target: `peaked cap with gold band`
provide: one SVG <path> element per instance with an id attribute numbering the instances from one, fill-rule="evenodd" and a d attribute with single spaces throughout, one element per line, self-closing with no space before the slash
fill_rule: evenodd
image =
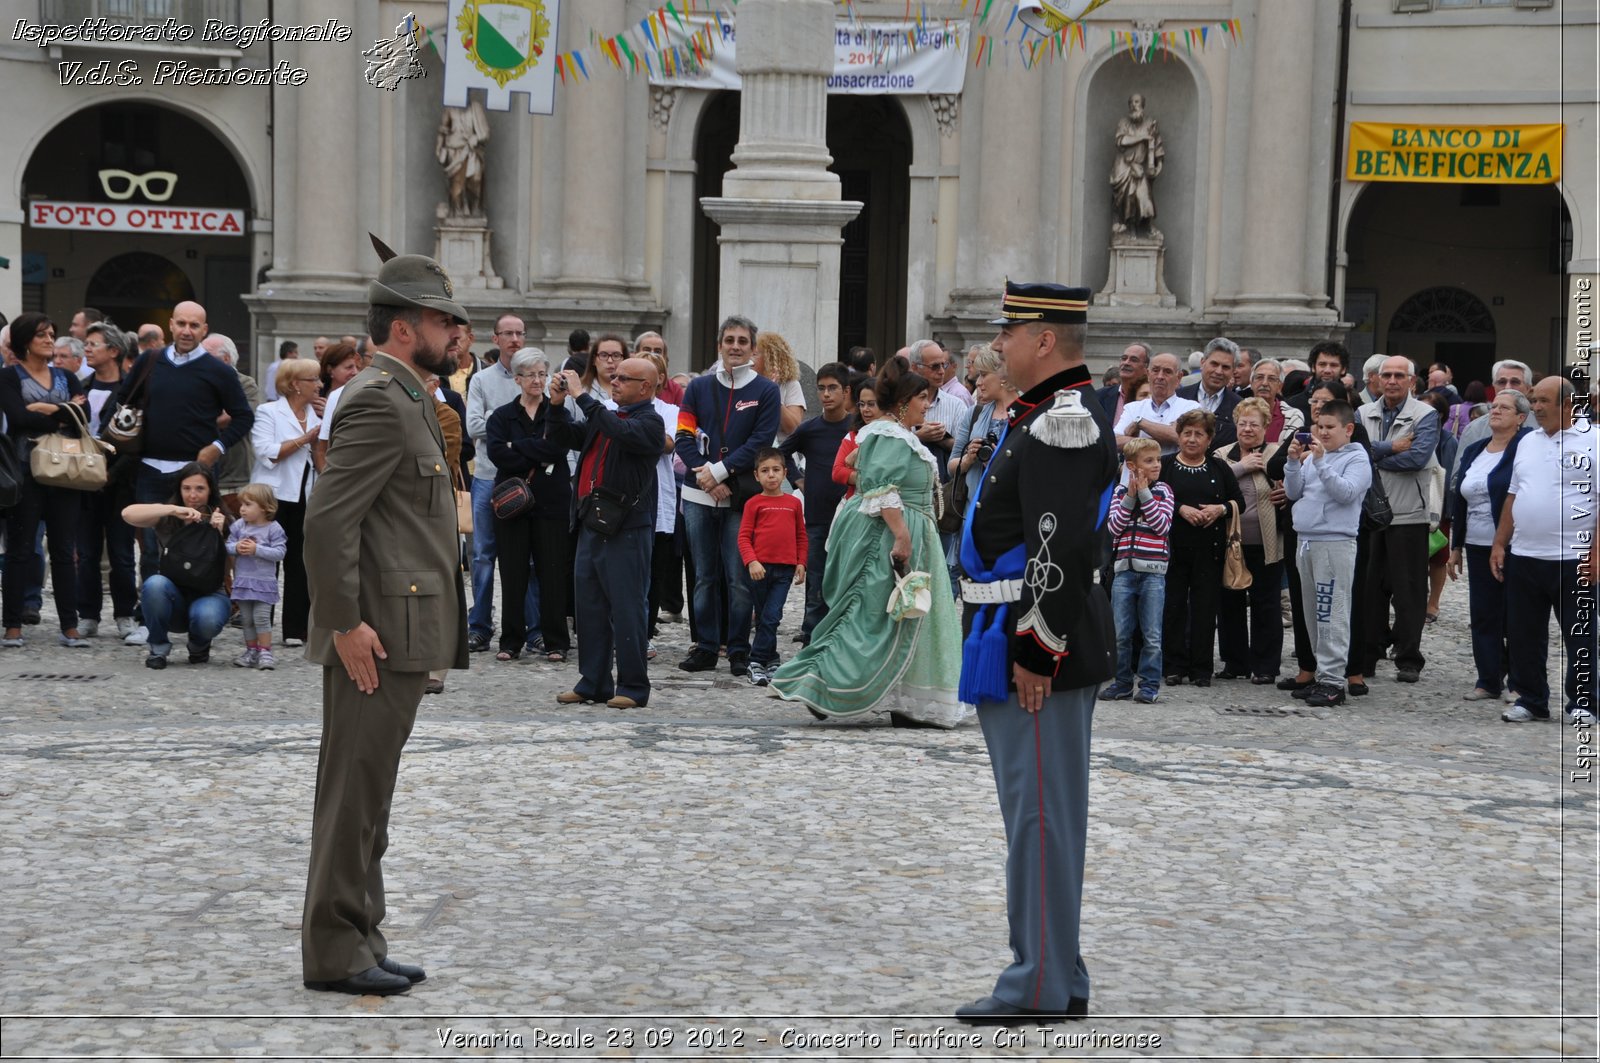
<path id="1" fill-rule="evenodd" d="M 1007 280 L 1002 298 L 1001 316 L 988 322 L 993 325 L 1036 323 L 1079 324 L 1087 323 L 1087 310 L 1092 294 L 1091 289 L 1048 283 L 1017 283 Z"/>
<path id="2" fill-rule="evenodd" d="M 367 296 L 369 304 L 376 305 L 433 309 L 449 315 L 462 325 L 471 321 L 466 310 L 453 300 L 453 287 L 447 274 L 437 262 L 425 255 L 395 255 L 383 263 L 376 279 L 369 284 Z"/>

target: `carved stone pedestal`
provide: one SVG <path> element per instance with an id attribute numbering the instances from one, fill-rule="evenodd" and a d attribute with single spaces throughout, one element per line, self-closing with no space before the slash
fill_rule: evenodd
<path id="1" fill-rule="evenodd" d="M 491 232 L 485 216 L 450 216 L 442 203 L 437 212 L 435 258 L 445 270 L 458 288 L 502 289 L 505 283 L 494 271 L 490 258 Z"/>
<path id="2" fill-rule="evenodd" d="M 1093 298 L 1097 305 L 1120 306 L 1174 307 L 1177 301 L 1164 282 L 1164 239 L 1158 232 L 1144 237 L 1132 233 L 1119 233 L 1112 236 L 1107 286 Z"/>

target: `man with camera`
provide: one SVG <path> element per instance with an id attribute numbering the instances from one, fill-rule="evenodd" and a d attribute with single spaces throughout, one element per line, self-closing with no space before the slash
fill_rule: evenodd
<path id="1" fill-rule="evenodd" d="M 644 707 L 651 689 L 647 672 L 647 600 L 657 501 L 656 465 L 665 439 L 665 426 L 652 401 L 659 381 L 655 365 L 647 359 L 633 358 L 623 361 L 611 376 L 611 395 L 617 406 L 615 413 L 583 388 L 579 375 L 569 368 L 558 373 L 551 386 L 548 437 L 581 452 L 575 486 L 580 527 L 574 570 L 576 621 L 580 678 L 574 689 L 556 697 L 561 704 L 602 702 L 615 709 Z M 583 424 L 573 424 L 567 401 L 575 401 L 586 419 Z"/>

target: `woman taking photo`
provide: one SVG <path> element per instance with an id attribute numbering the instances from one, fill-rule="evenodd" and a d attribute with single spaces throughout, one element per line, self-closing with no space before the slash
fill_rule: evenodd
<path id="1" fill-rule="evenodd" d="M 507 521 L 494 517 L 502 591 L 502 627 L 497 661 L 508 662 L 519 658 L 527 638 L 526 603 L 530 561 L 538 578 L 540 622 L 544 653 L 549 661 L 565 661 L 570 650 L 567 616 L 567 594 L 572 565 L 569 549 L 568 520 L 570 481 L 566 447 L 544 437 L 549 404 L 544 393 L 550 370 L 548 359 L 539 348 L 523 348 L 512 358 L 511 369 L 520 391 L 518 398 L 494 410 L 487 421 L 486 436 L 490 460 L 496 468 L 496 486 L 513 479 L 527 480 L 534 499 L 531 509 Z"/>
<path id="2" fill-rule="evenodd" d="M 928 381 L 912 371 L 905 358 L 895 357 L 882 368 L 876 394 L 886 413 L 857 432 L 857 496 L 841 502 L 830 532 L 823 593 L 830 610 L 813 631 L 810 643 L 772 675 L 770 687 L 785 699 L 802 701 L 819 717 L 851 718 L 888 709 L 895 726 L 955 727 L 969 712 L 957 700 L 961 650 L 960 625 L 948 581 L 936 519 L 940 482 L 935 459 L 915 436 L 932 396 Z M 931 604 L 921 618 L 885 610 L 896 593 L 897 570 L 925 575 Z"/>
<path id="3" fill-rule="evenodd" d="M 979 409 L 961 425 L 949 463 L 950 475 L 966 477 L 966 499 L 974 496 L 985 462 L 984 447 L 991 447 L 1006 423 L 1006 411 L 1019 395 L 1003 374 L 998 353 L 986 348 L 973 358 L 976 377 L 974 397 Z"/>
<path id="4" fill-rule="evenodd" d="M 251 434 L 256 458 L 251 480 L 271 487 L 278 504 L 276 520 L 287 534 L 287 551 L 283 563 L 282 634 L 285 648 L 303 645 L 308 633 L 309 598 L 304 563 L 304 520 L 306 504 L 315 476 L 310 449 L 319 436 L 320 420 L 310 405 L 319 387 L 319 368 L 316 362 L 298 358 L 281 361 L 273 379 L 280 398 L 259 407 Z"/>
<path id="5" fill-rule="evenodd" d="M 1459 456 L 1458 470 L 1452 493 L 1454 509 L 1451 531 L 1450 579 L 1459 579 L 1464 559 L 1468 578 L 1471 647 L 1477 675 L 1475 685 L 1462 699 L 1470 701 L 1499 699 L 1504 691 L 1503 680 L 1508 670 L 1505 584 L 1493 577 L 1488 564 L 1494 537 L 1508 491 L 1514 459 L 1522 438 L 1532 430 L 1525 425 L 1531 404 L 1520 392 L 1501 390 L 1490 405 L 1489 420 L 1491 435 L 1466 447 Z"/>
<path id="6" fill-rule="evenodd" d="M 1258 396 L 1239 401 L 1233 412 L 1238 442 L 1215 451 L 1215 456 L 1226 461 L 1237 482 L 1244 504 L 1241 525 L 1242 552 L 1253 582 L 1248 590 L 1221 589 L 1218 643 L 1223 667 L 1215 676 L 1223 680 L 1249 677 L 1253 684 L 1264 685 L 1276 681 L 1282 650 L 1280 591 L 1282 584 L 1283 541 L 1278 528 L 1278 511 L 1271 501 L 1272 489 L 1279 485 L 1268 477 L 1265 465 L 1279 448 L 1279 443 L 1265 441 L 1270 415 L 1269 403 Z"/>
<path id="7" fill-rule="evenodd" d="M 136 504 L 123 509 L 123 519 L 135 528 L 154 528 L 162 556 L 158 572 L 145 580 L 140 597 L 148 634 L 146 668 L 165 669 L 171 649 L 170 631 L 186 631 L 189 664 L 208 662 L 212 640 L 223 630 L 230 616 L 231 603 L 224 590 L 226 575 L 224 539 L 228 525 L 211 468 L 192 461 L 173 474 L 179 488 L 171 502 Z M 211 564 L 216 557 L 204 532 L 214 533 L 216 550 L 224 560 Z"/>
<path id="8" fill-rule="evenodd" d="M 78 630 L 76 549 L 86 492 L 36 483 L 29 470 L 28 443 L 40 437 L 60 430 L 76 436 L 80 422 L 75 414 L 88 415 L 83 388 L 74 374 L 52 366 L 55 336 L 53 321 L 39 313 L 23 313 L 10 323 L 10 346 L 19 358 L 15 364 L 0 369 L 0 411 L 4 416 L 9 437 L 19 459 L 21 481 L 17 503 L 6 514 L 6 561 L 0 587 L 0 610 L 3 614 L 4 633 L 0 646 L 20 649 L 25 643 L 22 633 L 23 622 L 38 623 L 37 610 L 24 610 L 30 573 L 35 573 L 38 526 L 45 524 L 53 593 L 58 616 L 60 644 L 74 649 L 91 646 Z"/>
<path id="9" fill-rule="evenodd" d="M 1170 536 L 1170 559 L 1167 574 L 1162 650 L 1166 684 L 1173 687 L 1188 681 L 1204 688 L 1211 685 L 1222 571 L 1222 555 L 1231 503 L 1244 508 L 1239 486 L 1226 461 L 1208 454 L 1215 436 L 1215 416 L 1197 408 L 1181 415 L 1173 425 L 1179 441 L 1178 451 L 1162 460 L 1161 480 L 1172 489 L 1175 507 Z"/>

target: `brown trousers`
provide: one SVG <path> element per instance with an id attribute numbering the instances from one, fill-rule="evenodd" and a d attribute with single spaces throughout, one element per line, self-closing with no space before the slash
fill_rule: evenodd
<path id="1" fill-rule="evenodd" d="M 323 731 L 319 756 L 309 868 L 302 925 L 303 978 L 307 981 L 337 981 L 377 965 L 388 953 L 379 925 L 386 913 L 381 862 L 388 845 L 388 822 L 401 754 L 412 729 L 428 673 L 380 671 L 378 689 L 368 696 L 359 690 L 342 667 L 324 667 Z"/>

